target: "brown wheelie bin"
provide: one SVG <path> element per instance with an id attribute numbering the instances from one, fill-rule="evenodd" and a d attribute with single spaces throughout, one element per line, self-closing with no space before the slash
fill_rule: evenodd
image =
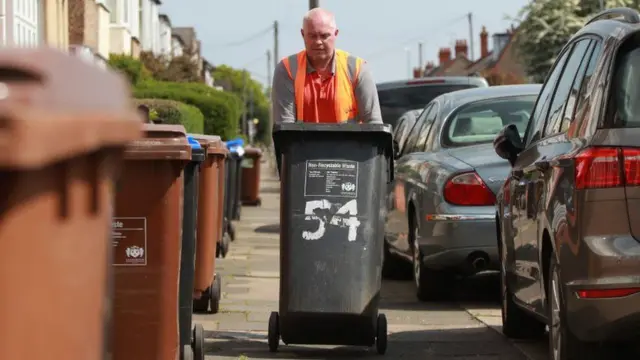
<path id="1" fill-rule="evenodd" d="M 256 206 L 261 206 L 260 189 L 260 173 L 262 152 L 259 148 L 247 147 L 242 161 L 242 191 L 241 200 L 243 205 Z"/>
<path id="2" fill-rule="evenodd" d="M 176 360 L 183 352 L 186 359 L 193 358 L 192 348 L 180 349 L 179 342 L 178 311 L 179 272 L 180 268 L 183 206 L 184 168 L 191 159 L 191 149 L 183 125 L 164 125 L 144 124 L 145 138 L 131 143 L 125 153 L 124 169 L 116 191 L 116 206 L 113 224 L 115 284 L 113 360 Z"/>
<path id="3" fill-rule="evenodd" d="M 219 302 L 221 294 L 221 279 L 215 272 L 215 261 L 218 242 L 221 237 L 223 202 L 219 195 L 220 165 L 224 163 L 227 151 L 220 138 L 216 136 L 199 135 L 191 134 L 205 150 L 206 157 L 200 168 L 200 175 L 198 197 L 198 214 L 194 292 L 193 308 L 194 312 L 206 312 L 217 313 L 219 309 Z"/>
<path id="4" fill-rule="evenodd" d="M 79 59 L 51 49 L 0 49 L 0 185 L 3 195 L 0 201 L 0 288 L 2 292 L 0 303 L 0 359 L 101 360 L 106 356 L 110 311 L 111 216 L 113 204 L 113 182 L 120 165 L 125 144 L 141 136 L 142 121 L 132 108 L 127 82 L 111 71 L 104 71 Z"/>

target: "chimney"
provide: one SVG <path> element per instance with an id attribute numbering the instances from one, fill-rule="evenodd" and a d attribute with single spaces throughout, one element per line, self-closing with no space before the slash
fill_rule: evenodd
<path id="1" fill-rule="evenodd" d="M 447 48 L 441 48 L 439 52 L 439 65 L 443 65 L 447 63 L 451 60 L 451 49 Z"/>
<path id="2" fill-rule="evenodd" d="M 484 58 L 485 57 L 489 54 L 488 41 L 488 33 L 485 26 L 483 26 L 480 35 L 480 58 Z"/>
<path id="3" fill-rule="evenodd" d="M 433 62 L 430 61 L 426 63 L 425 70 L 425 74 L 429 74 L 434 68 L 435 66 Z"/>
<path id="4" fill-rule="evenodd" d="M 415 79 L 422 78 L 423 76 L 422 69 L 419 67 L 417 67 L 413 69 L 413 78 Z"/>
<path id="5" fill-rule="evenodd" d="M 455 57 L 463 56 L 467 58 L 468 58 L 468 48 L 467 41 L 465 40 L 456 40 L 455 45 Z"/>

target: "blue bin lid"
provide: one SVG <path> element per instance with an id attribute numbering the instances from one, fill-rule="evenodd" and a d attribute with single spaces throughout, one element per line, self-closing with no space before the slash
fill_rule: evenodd
<path id="1" fill-rule="evenodd" d="M 187 135 L 187 139 L 192 149 L 202 149 L 202 147 L 198 141 L 193 137 L 191 135 Z"/>
<path id="2" fill-rule="evenodd" d="M 244 141 L 242 138 L 238 138 L 236 139 L 230 140 L 226 142 L 226 146 L 230 149 L 233 147 L 243 147 L 244 145 Z"/>

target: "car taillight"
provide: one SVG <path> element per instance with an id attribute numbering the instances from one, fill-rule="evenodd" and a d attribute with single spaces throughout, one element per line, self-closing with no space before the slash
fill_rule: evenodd
<path id="1" fill-rule="evenodd" d="M 446 182 L 444 189 L 444 199 L 449 203 L 454 205 L 471 206 L 485 206 L 495 204 L 495 196 L 491 190 L 486 185 L 476 172 L 469 172 L 454 176 Z"/>
<path id="2" fill-rule="evenodd" d="M 576 189 L 602 188 L 608 188 L 629 185 L 640 185 L 640 149 L 634 148 L 604 147 L 589 148 L 581 152 L 575 156 L 575 167 Z"/>

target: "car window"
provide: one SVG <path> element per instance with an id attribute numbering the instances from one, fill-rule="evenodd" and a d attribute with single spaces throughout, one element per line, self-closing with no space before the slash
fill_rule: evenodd
<path id="1" fill-rule="evenodd" d="M 438 114 L 440 108 L 439 103 L 435 102 L 431 108 L 428 114 L 425 114 L 425 123 L 423 127 L 420 132 L 416 145 L 416 149 L 412 152 L 420 152 L 424 151 L 427 138 L 430 132 L 436 118 Z"/>
<path id="2" fill-rule="evenodd" d="M 419 131 L 424 123 L 425 119 L 426 119 L 426 115 L 430 109 L 434 104 L 429 104 L 421 114 L 417 120 L 408 134 L 406 142 L 402 145 L 402 155 L 411 152 L 415 146 L 417 142 L 419 134 Z"/>
<path id="3" fill-rule="evenodd" d="M 382 117 L 384 122 L 395 126 L 396 120 L 407 111 L 418 108 L 422 108 L 438 96 L 447 93 L 459 90 L 477 87 L 477 85 L 471 84 L 440 84 L 428 83 L 421 85 L 409 85 L 401 87 L 379 90 L 378 94 Z"/>
<path id="4" fill-rule="evenodd" d="M 635 42 L 632 47 L 628 45 L 620 51 L 616 67 L 613 86 L 611 90 L 613 95 L 612 104 L 615 108 L 614 127 L 636 128 L 640 127 L 640 48 Z"/>
<path id="5" fill-rule="evenodd" d="M 544 126 L 544 119 L 546 118 L 554 90 L 555 90 L 558 78 L 563 68 L 571 49 L 567 49 L 562 54 L 555 64 L 543 86 L 532 114 L 524 139 L 525 144 L 529 144 L 536 141 L 540 138 L 541 131 Z"/>
<path id="6" fill-rule="evenodd" d="M 518 128 L 520 135 L 524 135 L 532 109 L 536 100 L 536 95 L 526 95 L 477 101 L 466 105 L 455 111 L 453 116 L 446 122 L 443 131 L 442 142 L 444 147 L 453 147 L 468 146 L 473 144 L 488 143 L 492 142 L 504 126 L 514 124 Z"/>
<path id="7" fill-rule="evenodd" d="M 408 115 L 405 115 L 398 119 L 396 126 L 393 127 L 394 129 L 393 133 L 394 139 L 398 139 L 403 130 L 406 126 Z"/>
<path id="8" fill-rule="evenodd" d="M 589 56 L 585 56 L 590 48 L 591 40 L 585 39 L 577 42 L 569 58 L 560 78 L 550 107 L 548 119 L 545 128 L 544 133 L 545 137 L 560 133 L 566 131 L 566 128 L 563 129 L 563 122 L 568 126 L 569 121 L 564 121 L 564 111 L 567 106 L 574 107 L 575 103 L 575 96 L 578 92 Z"/>
<path id="9" fill-rule="evenodd" d="M 403 145 L 405 142 L 409 133 L 414 125 L 416 121 L 416 114 L 415 114 L 410 117 L 408 117 L 405 121 L 405 126 L 402 132 L 398 134 L 398 143 L 400 144 L 399 151 L 401 153 L 402 153 Z"/>
<path id="10" fill-rule="evenodd" d="M 595 72 L 596 66 L 602 52 L 602 41 L 594 41 L 595 43 L 594 49 L 589 60 L 576 103 L 575 109 L 571 116 L 573 119 L 569 125 L 567 132 L 569 136 L 574 136 L 581 132 L 583 136 L 584 134 L 582 129 L 584 121 L 589 113 L 591 101 L 590 96 L 593 92 L 591 88 L 593 86 L 591 80 Z"/>

